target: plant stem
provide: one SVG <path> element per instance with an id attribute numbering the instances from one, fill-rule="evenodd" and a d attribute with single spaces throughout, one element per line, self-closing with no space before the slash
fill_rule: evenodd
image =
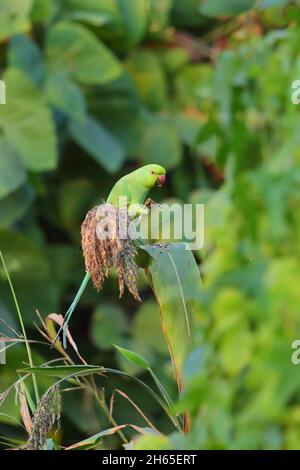
<path id="1" fill-rule="evenodd" d="M 150 366 L 148 369 L 148 370 L 153 379 L 161 393 L 167 405 L 171 408 L 174 404 L 168 393 L 158 378 Z"/>
<path id="2" fill-rule="evenodd" d="M 103 390 L 100 390 L 98 396 L 96 393 L 95 396 L 99 403 L 108 420 L 114 427 L 118 427 L 118 425 L 114 418 L 110 414 L 110 413 L 106 404 Z M 124 444 L 126 444 L 129 442 L 127 438 L 125 437 L 124 433 L 120 430 L 119 429 L 118 433 L 120 437 Z"/>
<path id="3" fill-rule="evenodd" d="M 20 323 L 22 331 L 22 332 L 25 342 L 30 367 L 34 367 L 32 357 L 30 345 L 27 336 L 22 316 L 20 309 L 14 289 L 3 255 L 1 251 L 0 252 L 0 256 L 8 282 L 10 287 L 13 298 Z M 38 387 L 35 374 L 32 374 L 33 383 L 35 394 L 36 400 L 36 404 L 38 404 L 40 399 L 39 394 Z"/>

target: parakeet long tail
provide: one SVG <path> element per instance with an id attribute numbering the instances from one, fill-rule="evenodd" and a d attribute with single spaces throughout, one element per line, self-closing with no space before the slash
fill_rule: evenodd
<path id="1" fill-rule="evenodd" d="M 74 311 L 82 296 L 91 277 L 89 273 L 87 272 L 74 299 L 67 312 L 64 318 L 63 324 L 61 326 L 52 344 L 53 345 L 54 345 L 58 338 L 62 330 L 63 330 L 63 346 L 66 350 L 67 344 L 67 327 Z"/>

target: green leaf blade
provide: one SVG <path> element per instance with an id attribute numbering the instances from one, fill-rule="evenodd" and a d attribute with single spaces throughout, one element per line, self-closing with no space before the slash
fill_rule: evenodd
<path id="1" fill-rule="evenodd" d="M 140 367 L 145 369 L 149 369 L 150 365 L 148 361 L 142 356 L 141 355 L 127 349 L 121 347 L 114 344 L 113 346 L 130 362 Z"/>
<path id="2" fill-rule="evenodd" d="M 102 84 L 116 79 L 122 74 L 122 68 L 118 60 L 113 54 L 96 36 L 83 26 L 69 22 L 61 22 L 51 28 L 47 40 L 47 54 L 49 65 L 52 70 L 64 70 L 69 73 L 72 77 L 85 84 Z"/>
<path id="3" fill-rule="evenodd" d="M 192 340 L 192 322 L 198 312 L 201 293 L 201 281 L 198 268 L 192 253 L 187 249 L 185 244 L 143 246 L 143 249 L 150 255 L 152 259 L 147 270 L 149 278 L 160 308 L 160 312 L 163 331 L 169 348 L 173 363 L 179 388 L 182 388 L 182 368 L 190 348 Z"/>
<path id="4" fill-rule="evenodd" d="M 49 109 L 43 96 L 27 76 L 19 70 L 15 69 L 8 69 L 5 73 L 3 78 L 6 84 L 7 96 L 7 104 L 0 107 L 0 125 L 3 128 L 5 137 L 12 147 L 18 153 L 26 168 L 37 172 L 41 171 L 52 170 L 56 167 L 57 161 L 57 141 L 53 118 L 50 109 Z"/>

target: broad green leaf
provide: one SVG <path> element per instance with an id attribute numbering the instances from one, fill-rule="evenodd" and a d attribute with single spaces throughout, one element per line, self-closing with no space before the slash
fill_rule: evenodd
<path id="1" fill-rule="evenodd" d="M 86 109 L 85 99 L 80 87 L 71 80 L 66 73 L 59 71 L 48 74 L 45 86 L 45 92 L 50 104 L 58 109 L 75 121 L 84 121 Z"/>
<path id="2" fill-rule="evenodd" d="M 203 122 L 198 115 L 191 115 L 183 113 L 179 113 L 174 116 L 174 126 L 182 142 L 187 145 L 194 147 L 196 143 L 198 134 L 203 126 Z"/>
<path id="3" fill-rule="evenodd" d="M 27 169 L 35 171 L 42 171 L 55 169 L 57 161 L 56 136 L 51 112 L 47 106 L 44 98 L 27 76 L 20 71 L 15 69 L 8 69 L 5 73 L 3 78 L 6 84 L 7 94 L 7 104 L 0 107 L 0 126 L 4 131 L 5 136 L 9 142 L 12 148 L 16 150 Z"/>
<path id="4" fill-rule="evenodd" d="M 176 166 L 180 163 L 182 156 L 182 148 L 181 143 L 175 130 L 171 125 L 163 122 L 157 121 L 149 124 L 143 135 L 143 138 L 141 144 L 140 153 L 143 164 L 150 164 L 154 162 L 163 165 L 166 169 L 170 169 Z"/>
<path id="5" fill-rule="evenodd" d="M 24 167 L 17 154 L 14 152 L 3 138 L 0 138 L 0 198 L 3 198 L 23 184 L 26 178 L 26 173 Z"/>
<path id="6" fill-rule="evenodd" d="M 147 25 L 148 0 L 117 0 L 117 2 L 123 21 L 125 27 L 126 35 L 126 41 L 132 46 L 138 43 L 142 38 L 145 33 Z"/>
<path id="7" fill-rule="evenodd" d="M 67 18 L 84 22 L 98 27 L 99 35 L 104 38 L 109 39 L 109 43 L 116 43 L 117 49 L 122 49 L 134 46 L 144 37 L 148 23 L 148 0 L 74 0 L 68 1 L 65 7 Z"/>
<path id="8" fill-rule="evenodd" d="M 146 245 L 142 247 L 151 257 L 151 261 L 147 270 L 150 282 L 159 305 L 163 332 L 171 355 L 179 388 L 182 389 L 182 371 L 183 365 L 192 343 L 193 327 L 193 321 L 197 316 L 199 309 L 201 293 L 201 281 L 199 271 L 193 255 L 185 244 L 176 244 L 172 245 Z"/>
<path id="9" fill-rule="evenodd" d="M 110 173 L 113 173 L 120 169 L 122 163 L 125 158 L 124 151 L 118 139 L 108 131 L 97 121 L 93 117 L 88 116 L 83 123 L 73 121 L 70 126 L 70 132 L 73 139 L 77 143 L 101 165 Z"/>
<path id="10" fill-rule="evenodd" d="M 79 81 L 86 84 L 102 84 L 116 79 L 122 74 L 122 68 L 118 60 L 113 54 L 96 36 L 83 26 L 67 22 L 56 23 L 50 30 L 47 39 L 47 55 L 50 68 L 54 70 L 64 70 Z"/>
<path id="11" fill-rule="evenodd" d="M 23 32 L 28 31 L 30 27 L 30 12 L 32 5 L 32 0 L 1 0 L 0 5 L 0 40 L 5 39 L 15 34 Z"/>
<path id="12" fill-rule="evenodd" d="M 91 325 L 91 336 L 93 344 L 97 347 L 103 350 L 108 350 L 112 348 L 112 344 L 120 341 L 127 328 L 126 319 L 125 315 L 121 308 L 113 304 L 105 303 L 98 306 L 93 315 Z"/>
<path id="13" fill-rule="evenodd" d="M 137 91 L 131 78 L 128 74 L 124 74 L 119 79 L 109 84 L 89 90 L 87 99 L 92 114 L 99 119 L 104 126 L 110 131 L 117 136 L 123 145 L 128 156 L 136 156 L 139 150 L 140 141 L 144 130 L 143 107 L 138 96 Z"/>
<path id="14" fill-rule="evenodd" d="M 165 107 L 167 99 L 167 87 L 166 78 L 162 67 L 157 56 L 152 51 L 145 49 L 140 49 L 132 53 L 126 63 L 126 67 L 129 73 L 132 77 L 138 90 L 139 94 L 144 102 L 149 108 L 152 111 L 158 111 Z"/>
<path id="15" fill-rule="evenodd" d="M 235 15 L 242 13 L 255 7 L 256 0 L 204 0 L 204 1 L 200 8 L 201 13 L 208 16 Z"/>
<path id="16" fill-rule="evenodd" d="M 39 86 L 42 82 L 44 77 L 45 71 L 43 58 L 42 53 L 39 47 L 32 39 L 27 36 L 23 35 L 19 35 L 12 37 L 9 44 L 8 57 L 9 66 L 12 68 L 17 69 L 21 71 L 26 75 L 27 75 Z"/>
<path id="17" fill-rule="evenodd" d="M 113 435 L 128 425 L 120 425 L 113 428 L 110 428 L 102 431 L 88 438 L 70 446 L 65 450 L 77 450 L 75 449 L 86 450 L 91 449 L 97 446 L 102 441 L 103 437 Z"/>
<path id="18" fill-rule="evenodd" d="M 127 360 L 136 365 L 143 368 L 144 369 L 148 369 L 150 366 L 149 362 L 143 357 L 140 355 L 134 352 L 116 345 L 114 343 L 114 346 Z"/>

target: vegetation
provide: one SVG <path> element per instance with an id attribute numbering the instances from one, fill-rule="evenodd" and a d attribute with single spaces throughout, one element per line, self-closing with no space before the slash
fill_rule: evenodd
<path id="1" fill-rule="evenodd" d="M 291 101 L 293 80 L 300 80 L 300 1 L 279 0 L 37 0 L 2 0 L 0 7 L 0 79 L 6 83 L 6 105 L 0 105 L 0 303 L 1 332 L 6 346 L 6 365 L 0 365 L 0 437 L 2 447 L 53 448 L 81 448 L 194 449 L 300 449 L 300 372 L 291 360 L 293 341 L 300 336 L 300 221 L 299 108 Z M 139 254 L 139 293 L 142 303 L 127 295 L 119 300 L 117 275 L 113 272 L 99 295 L 89 284 L 71 321 L 67 351 L 59 342 L 51 349 L 52 340 L 81 283 L 85 270 L 80 244 L 80 228 L 87 212 L 105 199 L 114 183 L 123 175 L 142 165 L 155 162 L 167 168 L 167 187 L 151 192 L 154 201 L 205 203 L 205 248 L 192 253 L 175 244 L 163 249 L 148 245 Z M 179 295 L 184 294 L 193 323 L 193 345 L 183 348 L 175 327 L 183 319 Z M 179 396 L 172 363 L 160 320 L 177 356 L 176 373 L 185 385 Z M 174 289 L 174 263 L 181 280 L 181 289 Z M 183 420 L 190 416 L 191 429 L 185 433 Z"/>

